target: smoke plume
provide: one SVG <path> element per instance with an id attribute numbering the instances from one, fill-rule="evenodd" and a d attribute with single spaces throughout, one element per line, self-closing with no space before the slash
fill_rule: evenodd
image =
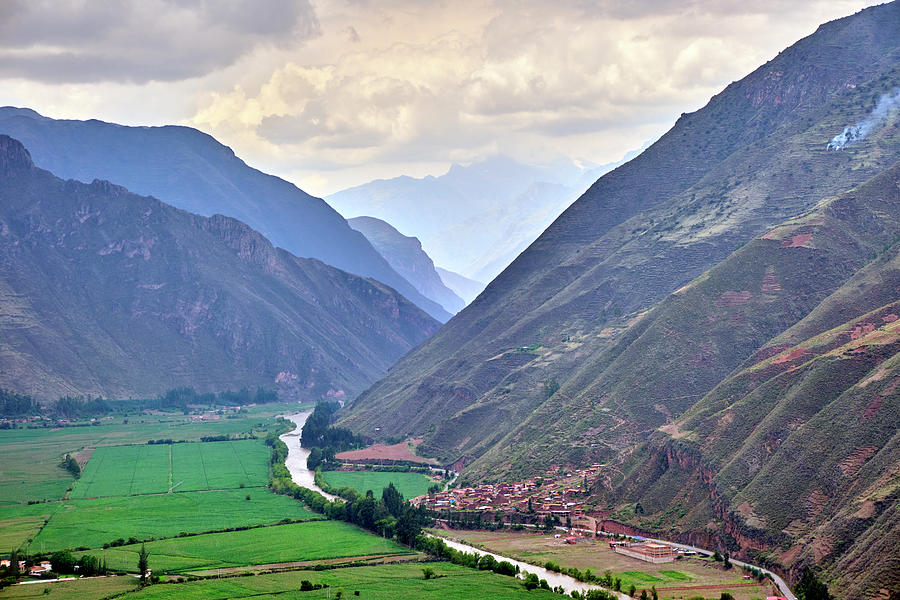
<path id="1" fill-rule="evenodd" d="M 872 131 L 881 125 L 895 112 L 900 108 L 900 87 L 882 96 L 878 101 L 875 107 L 865 119 L 855 125 L 846 127 L 828 143 L 827 150 L 840 151 L 848 145 L 863 139 Z"/>

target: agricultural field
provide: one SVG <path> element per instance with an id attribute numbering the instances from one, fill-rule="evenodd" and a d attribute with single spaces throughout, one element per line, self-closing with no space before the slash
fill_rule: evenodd
<path id="1" fill-rule="evenodd" d="M 44 523 L 57 508 L 55 503 L 41 503 L 40 504 L 0 507 L 0 547 L 0 551 L 7 551 L 12 548 L 18 548 L 25 544 L 36 535 Z"/>
<path id="2" fill-rule="evenodd" d="M 438 577 L 424 581 L 421 564 L 402 564 L 345 568 L 323 571 L 304 570 L 282 573 L 152 586 L 123 596 L 126 600 L 186 600 L 216 598 L 268 598 L 314 600 L 334 598 L 338 589 L 344 589 L 343 598 L 360 598 L 366 600 L 417 600 L 421 599 L 466 600 L 474 598 L 548 600 L 560 596 L 544 590 L 526 591 L 519 580 L 485 571 L 478 571 L 446 563 L 428 563 Z M 325 589 L 300 592 L 301 580 L 328 585 Z"/>
<path id="3" fill-rule="evenodd" d="M 351 487 L 362 493 L 372 489 L 380 498 L 381 490 L 392 483 L 396 486 L 405 499 L 407 499 L 426 494 L 429 487 L 436 482 L 424 474 L 416 473 L 358 471 L 324 471 L 322 475 L 328 484 L 337 487 Z"/>
<path id="4" fill-rule="evenodd" d="M 685 598 L 694 596 L 719 597 L 721 591 L 727 590 L 738 600 L 748 600 L 767 596 L 770 584 L 746 586 L 747 582 L 742 579 L 743 571 L 737 568 L 724 571 L 720 564 L 703 558 L 689 558 L 656 565 L 616 553 L 609 549 L 607 542 L 601 538 L 596 540 L 584 539 L 573 546 L 544 533 L 516 532 L 508 530 L 495 532 L 454 530 L 436 532 L 458 540 L 533 564 L 542 564 L 551 561 L 565 567 L 575 567 L 581 570 L 590 569 L 597 575 L 611 569 L 614 577 L 621 579 L 623 590 L 634 584 L 637 589 L 656 587 L 660 598 Z M 734 585 L 741 587 L 721 587 Z"/>
<path id="5" fill-rule="evenodd" d="M 175 538 L 145 543 L 150 556 L 149 564 L 155 572 L 234 567 L 248 565 L 323 560 L 334 558 L 357 557 L 391 554 L 395 555 L 414 554 L 411 550 L 346 523 L 338 521 L 315 521 L 310 522 Z M 134 570 L 140 548 L 138 544 L 102 550 L 93 550 L 86 553 L 106 559 L 110 568 Z"/>
<path id="6" fill-rule="evenodd" d="M 247 414 L 227 415 L 210 415 L 203 420 L 178 413 L 145 414 L 102 418 L 93 426 L 0 430 L 0 455 L 16 459 L 4 461 L 0 469 L 0 519 L 4 518 L 2 507 L 6 505 L 24 504 L 29 501 L 60 500 L 73 483 L 73 478 L 58 465 L 66 453 L 90 454 L 91 450 L 99 447 L 130 444 L 145 444 L 148 440 L 165 439 L 199 441 L 202 436 L 215 435 L 232 435 L 253 433 L 264 435 L 275 415 L 301 410 L 303 405 L 282 403 L 249 407 Z"/>
<path id="7" fill-rule="evenodd" d="M 31 551 L 51 551 L 64 548 L 86 547 L 94 548 L 117 539 L 161 537 L 173 537 L 182 532 L 200 532 L 262 524 L 273 524 L 285 519 L 322 519 L 294 499 L 277 495 L 264 488 L 250 488 L 221 491 L 177 493 L 141 496 L 104 498 L 95 500 L 71 500 L 51 504 L 55 507 L 48 523 L 35 538 L 30 547 Z"/>
<path id="8" fill-rule="evenodd" d="M 54 600 L 99 600 L 137 588 L 137 579 L 131 575 L 93 578 L 73 579 L 63 582 L 39 583 L 6 587 L 0 593 L 0 597 L 4 600 L 25 600 L 29 599 Z"/>
<path id="9" fill-rule="evenodd" d="M 145 494 L 264 486 L 268 479 L 268 458 L 270 451 L 261 440 L 242 440 L 236 441 L 99 447 L 94 450 L 69 498 L 91 498 Z"/>

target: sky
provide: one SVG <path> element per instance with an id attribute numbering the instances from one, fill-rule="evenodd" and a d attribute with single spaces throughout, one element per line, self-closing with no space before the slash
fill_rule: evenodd
<path id="1" fill-rule="evenodd" d="M 0 105 L 26 106 L 52 118 L 97 119 L 132 125 L 180 124 L 200 128 L 234 149 L 248 164 L 288 179 L 310 193 L 321 196 L 377 178 L 444 174 L 451 163 L 468 163 L 501 153 L 530 164 L 545 164 L 564 156 L 581 163 L 609 163 L 665 132 L 681 113 L 697 110 L 728 83 L 741 78 L 826 21 L 848 15 L 878 2 L 867 0 L 697 0 L 557 0 L 551 1 L 307 0 L 0 0 Z"/>

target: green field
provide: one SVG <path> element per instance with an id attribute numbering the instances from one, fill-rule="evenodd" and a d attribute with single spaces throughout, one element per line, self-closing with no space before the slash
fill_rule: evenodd
<path id="1" fill-rule="evenodd" d="M 40 503 L 40 504 L 6 507 L 0 508 L 0 547 L 0 551 L 5 552 L 13 548 L 18 548 L 35 536 L 45 521 L 57 508 L 56 503 Z"/>
<path id="2" fill-rule="evenodd" d="M 393 483 L 406 500 L 407 499 L 426 494 L 429 487 L 435 483 L 432 479 L 422 474 L 414 473 L 381 472 L 365 471 L 324 471 L 322 474 L 328 484 L 337 487 L 351 487 L 362 493 L 371 490 L 380 498 L 382 488 L 387 487 L 389 483 Z"/>
<path id="3" fill-rule="evenodd" d="M 132 576 L 114 576 L 98 578 L 78 579 L 62 582 L 40 583 L 7 587 L 0 592 L 0 596 L 3 600 L 10 599 L 89 600 L 98 600 L 137 588 L 137 580 Z M 44 589 L 50 589 L 49 593 L 44 593 Z"/>
<path id="4" fill-rule="evenodd" d="M 421 599 L 464 600 L 486 598 L 499 600 L 527 598 L 533 600 L 560 598 L 551 592 L 543 590 L 526 591 L 516 578 L 466 568 L 447 563 L 429 563 L 439 577 L 427 581 L 423 579 L 421 564 L 406 564 L 345 568 L 326 571 L 296 571 L 284 573 L 151 586 L 124 596 L 128 599 L 178 600 L 242 598 L 277 598 L 281 600 L 313 600 L 335 598 L 338 589 L 344 588 L 343 598 L 356 598 L 355 592 L 359 592 L 358 597 L 363 600 L 416 600 Z M 299 591 L 301 579 L 330 586 L 326 589 L 303 592 Z"/>
<path id="5" fill-rule="evenodd" d="M 150 445 L 115 446 L 101 447 L 95 450 L 70 494 L 70 498 L 92 498 L 141 494 L 164 493 L 171 489 L 178 492 L 264 486 L 269 478 L 267 461 L 270 451 L 261 440 L 239 440 L 241 441 Z"/>
<path id="6" fill-rule="evenodd" d="M 0 430 L 0 455 L 16 459 L 4 461 L 0 469 L 0 505 L 21 504 L 34 500 L 57 500 L 63 497 L 67 488 L 73 484 L 73 478 L 58 465 L 65 454 L 79 451 L 85 448 L 127 444 L 145 444 L 148 440 L 163 439 L 198 441 L 201 436 L 246 434 L 252 432 L 262 435 L 272 424 L 271 416 L 301 410 L 301 405 L 281 403 L 249 407 L 247 414 L 240 414 L 233 418 L 222 417 L 216 420 L 196 421 L 191 416 L 173 413 L 107 418 L 93 426 L 54 428 Z M 0 508 L 0 520 L 5 517 Z"/>
<path id="7" fill-rule="evenodd" d="M 412 551 L 389 540 L 381 538 L 356 527 L 340 521 L 315 521 L 310 522 L 169 539 L 146 543 L 146 547 L 150 554 L 150 567 L 158 572 L 205 568 L 222 568 L 247 565 L 297 561 L 323 560 L 331 558 L 366 556 L 378 554 L 408 554 Z M 87 552 L 106 559 L 110 568 L 135 570 L 140 544 Z"/>
<path id="8" fill-rule="evenodd" d="M 50 551 L 62 548 L 86 547 L 95 548 L 119 538 L 173 537 L 182 532 L 202 532 L 242 526 L 276 523 L 283 519 L 317 519 L 322 517 L 311 512 L 300 503 L 286 496 L 279 496 L 262 487 L 220 491 L 178 493 L 142 496 L 105 498 L 94 500 L 74 500 L 51 504 L 55 507 L 49 522 L 31 544 L 31 549 Z"/>

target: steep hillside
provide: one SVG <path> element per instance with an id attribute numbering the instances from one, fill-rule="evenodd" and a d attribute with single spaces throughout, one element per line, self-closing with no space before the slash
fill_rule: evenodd
<path id="1" fill-rule="evenodd" d="M 737 549 L 768 563 L 798 572 L 804 563 L 826 566 L 840 598 L 872 598 L 900 588 L 900 566 L 898 504 L 900 492 L 900 243 L 894 243 L 795 325 L 774 339 L 675 422 L 664 428 L 624 466 L 626 475 L 607 497 L 617 503 L 619 518 Z M 885 192 L 893 197 L 892 214 L 898 215 L 900 170 L 896 169 Z"/>
<path id="2" fill-rule="evenodd" d="M 275 244 L 297 256 L 316 258 L 348 272 L 374 278 L 392 287 L 443 322 L 451 316 L 436 303 L 424 297 L 409 283 L 395 272 L 363 236 L 349 227 L 342 217 L 322 200 L 308 195 L 291 183 L 249 167 L 228 148 L 202 132 L 188 127 L 129 127 L 98 121 L 55 120 L 44 117 L 30 109 L 0 108 L 0 131 L 22 141 L 31 153 L 37 166 L 46 169 L 63 178 L 89 182 L 96 178 L 113 181 L 136 193 L 150 195 L 179 208 L 205 216 L 220 214 L 236 218 L 256 229 Z"/>
<path id="3" fill-rule="evenodd" d="M 99 394 L 112 398 L 155 395 L 171 387 L 187 385 L 206 392 L 248 386 L 278 387 L 284 396 L 297 398 L 352 397 L 385 371 L 397 359 L 436 330 L 437 322 L 390 288 L 309 259 L 301 259 L 271 245 L 264 237 L 239 221 L 218 215 L 206 218 L 171 207 L 155 199 L 131 194 L 124 188 L 99 180 L 89 184 L 62 180 L 34 166 L 22 143 L 0 134 L 0 382 L 0 387 L 31 394 L 44 401 L 62 394 Z"/>
<path id="4" fill-rule="evenodd" d="M 465 302 L 445 285 L 438 274 L 430 257 L 423 251 L 420 241 L 416 238 L 403 235 L 388 223 L 372 217 L 363 216 L 347 220 L 350 226 L 363 234 L 392 267 L 396 271 L 414 286 L 421 294 L 438 303 L 447 311 L 454 314 L 465 306 Z"/>
<path id="5" fill-rule="evenodd" d="M 742 304 L 764 301 L 766 293 L 791 271 L 782 262 L 754 265 L 754 270 L 724 282 L 712 304 L 732 309 L 717 341 L 660 336 L 651 348 L 654 360 L 634 360 L 640 345 L 630 348 L 655 321 L 644 319 L 647 310 L 770 228 L 881 173 L 897 161 L 900 144 L 896 115 L 874 127 L 868 136 L 834 152 L 826 146 L 833 137 L 869 116 L 881 97 L 900 87 L 900 4 L 875 7 L 824 26 L 742 80 L 732 84 L 696 113 L 683 115 L 670 131 L 635 159 L 601 178 L 473 301 L 424 345 L 400 361 L 386 377 L 357 399 L 342 422 L 364 433 L 425 435 L 420 450 L 450 462 L 462 459 L 471 464 L 464 475 L 500 477 L 511 470 L 523 471 L 567 459 L 573 462 L 610 459 L 628 451 L 643 433 L 677 418 L 766 340 L 798 320 L 862 264 L 859 256 L 837 249 L 844 263 L 819 262 L 826 287 L 812 286 L 803 302 L 792 298 L 776 317 L 761 309 L 762 323 L 756 323 Z M 669 379 L 653 374 L 655 361 L 676 365 L 688 344 L 695 364 L 708 367 Z M 737 327 L 746 322 L 748 342 L 736 344 L 727 335 L 728 326 Z M 853 247 L 853 240 L 836 240 L 842 249 Z M 774 266 L 775 282 L 769 282 L 769 266 Z M 630 394 L 630 382 L 642 387 Z"/>

